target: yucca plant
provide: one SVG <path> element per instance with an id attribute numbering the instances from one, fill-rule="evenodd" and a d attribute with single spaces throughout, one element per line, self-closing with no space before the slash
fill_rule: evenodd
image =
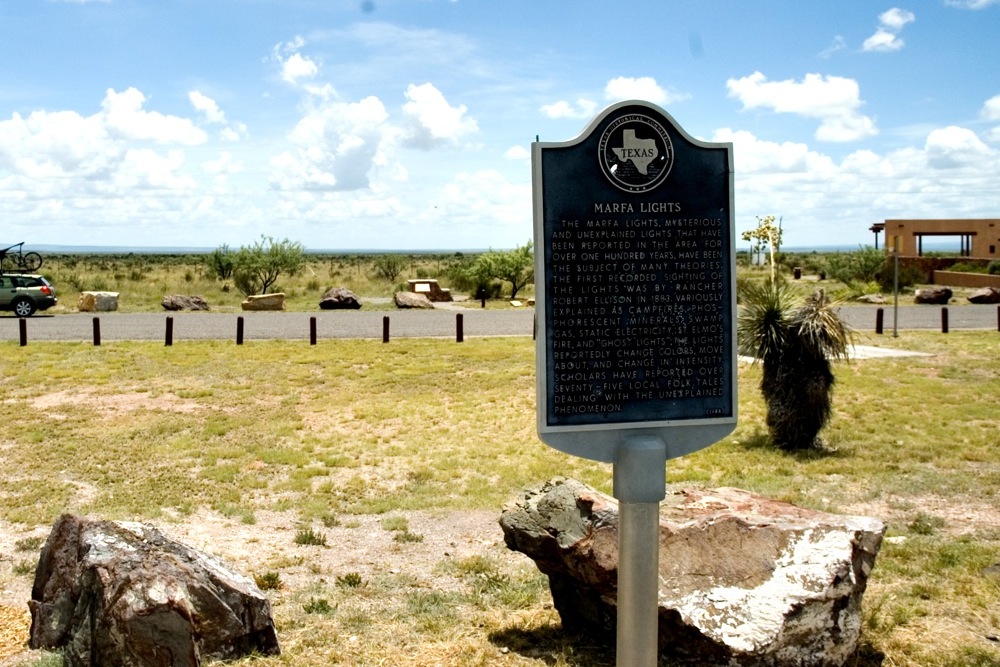
<path id="1" fill-rule="evenodd" d="M 837 313 L 823 291 L 818 291 L 798 305 L 785 283 L 775 281 L 744 283 L 740 291 L 741 308 L 737 324 L 737 340 L 740 353 L 762 363 L 761 389 L 767 408 L 766 422 L 773 444 L 784 450 L 798 450 L 823 447 L 818 435 L 828 421 L 831 411 L 834 378 L 830 363 L 831 359 L 847 359 L 852 339 L 852 332 Z"/>

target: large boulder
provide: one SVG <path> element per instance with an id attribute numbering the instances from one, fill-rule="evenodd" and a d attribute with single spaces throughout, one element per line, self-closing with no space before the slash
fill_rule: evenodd
<path id="1" fill-rule="evenodd" d="M 885 524 L 873 518 L 839 516 L 796 507 L 732 488 L 712 489 L 689 488 L 668 493 L 660 511 L 659 594 L 659 639 L 661 652 L 680 662 L 701 666 L 841 666 L 855 652 L 860 633 L 862 597 L 885 531 Z M 616 613 L 618 549 L 618 501 L 577 481 L 557 478 L 525 493 L 524 498 L 504 508 L 500 521 L 508 548 L 526 553 L 548 577 L 553 601 L 566 629 L 613 639 Z"/>
<path id="2" fill-rule="evenodd" d="M 185 310 L 194 311 L 205 311 L 209 310 L 209 306 L 205 298 L 199 295 L 184 295 L 176 294 L 174 295 L 166 295 L 161 299 L 161 304 L 164 309 L 170 311 L 181 311 Z"/>
<path id="3" fill-rule="evenodd" d="M 950 288 L 941 286 L 930 286 L 932 287 L 922 288 L 915 290 L 914 301 L 917 304 L 947 305 L 952 297 L 953 293 Z"/>
<path id="4" fill-rule="evenodd" d="M 319 303 L 319 307 L 324 310 L 355 309 L 359 309 L 363 306 L 356 295 L 348 289 L 341 287 L 334 287 L 327 291 L 322 297 Z"/>
<path id="5" fill-rule="evenodd" d="M 268 601 L 254 582 L 211 556 L 166 538 L 152 526 L 129 522 L 99 521 L 67 514 L 57 520 L 41 552 L 29 604 L 32 618 L 29 643 L 31 648 L 62 649 L 67 667 L 195 667 L 204 661 L 233 659 L 252 654 L 277 655 L 280 651 Z"/>
<path id="6" fill-rule="evenodd" d="M 992 287 L 983 287 L 972 291 L 967 297 L 968 301 L 974 304 L 995 304 L 1000 303 L 1000 288 Z"/>
<path id="7" fill-rule="evenodd" d="M 115 292 L 95 291 L 84 291 L 79 294 L 78 303 L 78 310 L 81 312 L 112 312 L 118 310 L 118 303 L 119 293 Z"/>
<path id="8" fill-rule="evenodd" d="M 245 300 L 240 304 L 243 311 L 283 311 L 285 308 L 285 294 L 279 292 L 268 294 L 247 296 Z"/>
<path id="9" fill-rule="evenodd" d="M 433 309 L 434 305 L 425 295 L 412 292 L 401 291 L 395 293 L 394 300 L 396 307 L 402 309 Z"/>

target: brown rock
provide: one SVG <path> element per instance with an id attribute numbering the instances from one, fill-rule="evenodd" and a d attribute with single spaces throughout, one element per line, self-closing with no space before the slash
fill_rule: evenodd
<path id="1" fill-rule="evenodd" d="M 280 652 L 268 601 L 252 580 L 233 571 L 217 559 L 169 539 L 147 524 L 93 520 L 66 514 L 57 520 L 42 550 L 29 603 L 32 619 L 29 644 L 31 648 L 62 649 L 67 667 L 196 667 L 204 660 L 235 659 L 255 652 L 273 656 Z"/>
<path id="2" fill-rule="evenodd" d="M 170 311 L 180 311 L 184 310 L 197 311 L 205 311 L 209 310 L 209 305 L 203 296 L 197 295 L 178 295 L 166 295 L 161 299 L 161 304 L 164 309 Z"/>
<path id="3" fill-rule="evenodd" d="M 269 294 L 248 296 L 241 304 L 242 311 L 280 311 L 285 309 L 285 294 L 280 292 Z"/>
<path id="4" fill-rule="evenodd" d="M 659 571 L 659 639 L 661 652 L 687 664 L 740 666 L 795 665 L 801 667 L 842 665 L 856 649 L 861 627 L 861 599 L 886 527 L 878 519 L 838 516 L 800 508 L 735 489 L 690 489 L 670 493 L 661 505 Z M 553 601 L 566 628 L 613 639 L 617 596 L 618 501 L 577 481 L 558 478 L 526 493 L 523 499 L 504 508 L 500 521 L 508 548 L 526 553 L 549 578 Z"/>
<path id="5" fill-rule="evenodd" d="M 944 305 L 948 304 L 953 294 L 952 290 L 948 287 L 936 286 L 932 287 L 917 289 L 914 296 L 914 303 L 919 304 Z"/>
<path id="6" fill-rule="evenodd" d="M 394 296 L 394 301 L 397 308 L 404 309 L 433 309 L 435 305 L 424 295 L 411 292 L 397 292 Z"/>

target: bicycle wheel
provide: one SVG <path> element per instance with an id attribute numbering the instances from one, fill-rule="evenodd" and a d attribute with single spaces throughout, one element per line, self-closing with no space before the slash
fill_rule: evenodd
<path id="1" fill-rule="evenodd" d="M 42 266 L 42 257 L 36 252 L 30 252 L 22 256 L 21 265 L 25 271 L 32 272 L 36 271 Z"/>

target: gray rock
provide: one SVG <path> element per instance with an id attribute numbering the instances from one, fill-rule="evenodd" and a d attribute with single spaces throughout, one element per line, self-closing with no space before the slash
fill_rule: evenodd
<path id="1" fill-rule="evenodd" d="M 887 303 L 886 299 L 883 295 L 879 294 L 868 294 L 857 297 L 855 300 L 859 302 L 866 303 L 875 304 L 879 305 Z"/>
<path id="2" fill-rule="evenodd" d="M 67 667 L 196 667 L 204 661 L 235 659 L 255 652 L 266 655 L 280 654 L 276 631 L 271 616 L 269 602 L 252 580 L 235 572 L 219 560 L 163 536 L 152 526 L 129 522 L 100 521 L 66 514 L 57 520 L 41 552 L 29 603 L 32 619 L 29 644 L 31 648 L 62 649 Z"/>
<path id="3" fill-rule="evenodd" d="M 161 304 L 164 309 L 170 311 L 180 311 L 184 310 L 197 311 L 209 311 L 209 305 L 203 296 L 197 295 L 166 295 L 161 299 Z"/>
<path id="4" fill-rule="evenodd" d="M 974 304 L 995 304 L 1000 303 L 1000 289 L 993 287 L 984 287 L 973 290 L 967 297 L 968 301 Z"/>
<path id="5" fill-rule="evenodd" d="M 838 516 L 800 508 L 735 489 L 690 489 L 670 493 L 661 505 L 659 572 L 659 640 L 661 653 L 689 665 L 839 667 L 855 652 L 860 633 L 862 597 L 886 528 L 874 518 Z M 577 481 L 557 478 L 525 493 L 523 499 L 504 508 L 500 521 L 508 548 L 526 553 L 549 578 L 553 601 L 565 628 L 613 639 L 616 612 L 618 508 L 616 500 Z"/>
<path id="6" fill-rule="evenodd" d="M 394 301 L 397 308 L 404 309 L 433 309 L 434 305 L 425 295 L 411 292 L 397 292 L 394 296 Z"/>
<path id="7" fill-rule="evenodd" d="M 947 287 L 937 286 L 932 287 L 917 289 L 914 296 L 914 302 L 918 304 L 947 305 L 952 297 L 953 293 L 951 289 Z"/>
<path id="8" fill-rule="evenodd" d="M 359 309 L 363 306 L 356 295 L 348 289 L 341 287 L 333 287 L 324 294 L 319 303 L 319 307 L 324 310 L 351 309 Z"/>

